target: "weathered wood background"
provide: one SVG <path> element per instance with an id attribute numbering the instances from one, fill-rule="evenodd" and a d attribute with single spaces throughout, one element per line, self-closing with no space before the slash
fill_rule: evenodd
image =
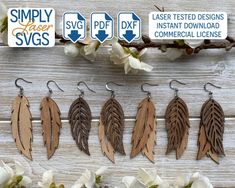
<path id="1" fill-rule="evenodd" d="M 91 63 L 80 57 L 74 59 L 65 56 L 63 52 L 63 46 L 58 45 L 50 49 L 15 49 L 0 45 L 0 97 L 0 160 L 8 161 L 18 160 L 26 166 L 28 174 L 32 175 L 35 188 L 45 170 L 51 169 L 55 171 L 58 182 L 65 183 L 66 187 L 70 187 L 86 168 L 93 170 L 97 169 L 101 166 L 109 166 L 110 175 L 103 180 L 112 187 L 119 185 L 123 176 L 128 175 L 136 175 L 139 167 L 150 168 L 156 168 L 160 176 L 172 180 L 178 175 L 199 171 L 210 178 L 215 187 L 235 187 L 235 74 L 235 50 L 226 53 L 222 50 L 211 50 L 201 51 L 198 55 L 190 57 L 185 56 L 174 62 L 169 62 L 161 53 L 151 49 L 144 58 L 146 62 L 154 66 L 154 70 L 150 73 L 141 72 L 136 75 L 125 75 L 123 69 L 110 63 L 105 48 L 99 50 L 99 54 L 96 62 Z M 130 160 L 128 155 L 124 157 L 116 155 L 116 164 L 112 164 L 101 152 L 97 134 L 99 112 L 104 101 L 109 97 L 109 93 L 105 90 L 105 84 L 108 80 L 125 84 L 125 87 L 115 87 L 117 98 L 123 106 L 126 118 L 126 124 L 124 139 L 126 153 L 130 154 L 130 139 L 138 103 L 145 95 L 140 90 L 140 84 L 145 82 L 158 83 L 160 87 L 151 87 L 152 96 L 157 108 L 158 125 L 157 130 L 157 145 L 155 149 L 155 164 L 151 164 L 145 157 L 139 156 L 134 159 Z M 228 31 L 230 36 L 235 37 L 235 16 L 234 12 L 235 0 L 216 0 L 212 1 L 204 0 L 174 0 L 146 1 L 142 0 L 116 1 L 95 0 L 79 1 L 66 0 L 56 1 L 21 1 L 3 0 L 8 7 L 54 7 L 57 14 L 57 21 L 61 19 L 62 12 L 70 10 L 78 10 L 88 18 L 90 12 L 96 10 L 106 10 L 115 18 L 119 10 L 133 10 L 140 16 L 143 22 L 143 33 L 148 33 L 148 13 L 155 10 L 154 3 L 164 7 L 168 11 L 224 11 L 228 13 L 229 21 Z M 221 103 L 226 115 L 226 124 L 224 138 L 224 144 L 226 155 L 221 161 L 219 166 L 206 157 L 200 161 L 195 161 L 197 150 L 197 137 L 199 125 L 199 116 L 201 105 L 207 98 L 207 94 L 203 90 L 203 85 L 206 81 L 222 86 L 222 90 L 214 89 L 214 98 Z M 164 122 L 164 113 L 167 105 L 173 96 L 173 92 L 169 89 L 168 84 L 171 79 L 177 79 L 187 83 L 187 86 L 180 87 L 180 95 L 187 103 L 189 108 L 191 125 L 188 148 L 180 160 L 175 160 L 175 153 L 165 156 L 167 140 Z M 33 119 L 33 132 L 34 136 L 33 145 L 33 162 L 29 161 L 19 154 L 11 135 L 10 116 L 11 102 L 18 93 L 18 89 L 14 86 L 14 80 L 18 77 L 22 77 L 33 82 L 33 84 L 23 84 L 26 94 L 29 98 Z M 61 108 L 63 124 L 59 148 L 52 159 L 48 161 L 46 157 L 46 151 L 43 145 L 41 133 L 39 104 L 41 99 L 47 93 L 46 82 L 49 78 L 55 80 L 66 91 L 62 93 L 55 88 L 53 97 Z M 77 81 L 85 81 L 98 93 L 94 94 L 87 91 L 85 97 L 90 105 L 94 119 L 89 140 L 91 157 L 86 156 L 78 150 L 70 134 L 70 127 L 67 120 L 67 114 L 69 106 L 79 93 L 76 88 Z"/>

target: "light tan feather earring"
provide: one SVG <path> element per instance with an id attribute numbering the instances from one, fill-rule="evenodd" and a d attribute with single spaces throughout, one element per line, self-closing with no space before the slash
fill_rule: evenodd
<path id="1" fill-rule="evenodd" d="M 172 87 L 172 82 L 176 82 L 182 85 L 187 85 L 184 83 L 180 82 L 177 80 L 172 80 L 169 84 L 170 88 L 175 91 L 175 96 L 170 102 L 167 107 L 165 114 L 165 121 L 168 138 L 168 143 L 167 148 L 166 155 L 172 151 L 173 150 L 177 151 L 176 152 L 176 159 L 179 159 L 183 154 L 187 146 L 188 142 L 188 138 L 190 125 L 189 120 L 189 114 L 188 109 L 186 104 L 178 95 L 178 89 Z"/>
<path id="2" fill-rule="evenodd" d="M 125 155 L 124 147 L 123 142 L 124 120 L 124 113 L 122 108 L 119 102 L 115 99 L 115 95 L 113 90 L 108 87 L 108 83 L 109 85 L 111 83 L 119 86 L 123 86 L 122 85 L 114 83 L 115 82 L 110 82 L 106 83 L 106 90 L 111 92 L 111 96 L 105 103 L 102 108 L 100 116 L 99 127 L 99 139 L 101 144 L 101 148 L 103 153 L 108 159 L 114 163 L 114 154 L 115 152 L 119 152 L 120 154 Z"/>
<path id="3" fill-rule="evenodd" d="M 51 87 L 50 89 L 49 85 L 52 81 L 57 87 L 60 91 L 64 92 L 58 85 L 55 81 L 51 80 L 50 79 L 47 83 L 47 88 L 49 89 L 49 93 L 48 96 L 44 97 L 41 102 L 40 108 L 41 112 L 41 122 L 43 133 L 42 131 L 44 145 L 46 146 L 48 159 L 52 157 L 59 145 L 59 142 L 60 130 L 62 126 L 61 119 L 60 117 L 61 113 L 59 108 L 55 101 L 51 98 L 52 92 L 53 94 Z"/>
<path id="4" fill-rule="evenodd" d="M 156 144 L 156 128 L 157 124 L 156 119 L 156 112 L 154 104 L 151 99 L 151 94 L 150 92 L 143 89 L 143 86 L 146 85 L 154 86 L 158 86 L 159 85 L 148 84 L 150 83 L 145 83 L 141 85 L 141 90 L 146 93 L 147 93 L 147 97 L 140 102 L 138 106 L 138 110 L 137 112 L 135 126 L 133 129 L 131 142 L 132 144 L 132 148 L 130 156 L 132 158 L 139 154 L 141 151 L 143 155 L 145 155 L 153 164 L 154 162 L 154 147 Z"/>
<path id="5" fill-rule="evenodd" d="M 32 118 L 31 113 L 29 107 L 29 102 L 26 96 L 24 96 L 24 91 L 23 87 L 18 85 L 17 83 L 20 79 L 21 80 L 27 83 L 33 83 L 28 81 L 27 81 L 22 78 L 17 78 L 15 81 L 15 86 L 20 89 L 20 92 L 13 102 L 12 107 L 11 122 L 12 130 L 12 134 L 14 139 L 16 143 L 16 145 L 21 154 L 22 154 L 29 159 L 32 160 L 32 156 L 31 154 L 32 148 L 31 144 L 33 139 L 32 130 Z"/>

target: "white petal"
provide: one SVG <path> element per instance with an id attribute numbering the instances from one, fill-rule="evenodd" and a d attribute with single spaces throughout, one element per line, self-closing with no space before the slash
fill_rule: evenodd
<path id="1" fill-rule="evenodd" d="M 191 182 L 195 181 L 201 177 L 200 173 L 198 172 L 197 172 L 193 174 L 192 175 L 190 179 Z"/>
<path id="2" fill-rule="evenodd" d="M 10 179 L 11 178 L 11 174 L 3 167 L 0 167 L 0 187 L 4 187 L 2 186 L 7 183 Z"/>
<path id="3" fill-rule="evenodd" d="M 127 74 L 131 71 L 131 67 L 129 63 L 130 62 L 126 62 L 125 64 L 124 62 L 124 68 L 125 74 Z"/>
<path id="4" fill-rule="evenodd" d="M 178 176 L 175 181 L 175 184 L 179 186 L 180 187 L 182 187 L 188 185 L 190 182 L 190 177 L 189 176 L 185 176 L 181 175 L 182 176 Z"/>
<path id="5" fill-rule="evenodd" d="M 3 165 L 3 168 L 12 176 L 10 177 L 14 176 L 14 171 L 10 166 L 6 164 L 2 161 L 1 161 Z"/>
<path id="6" fill-rule="evenodd" d="M 100 42 L 98 41 L 93 41 L 89 44 L 84 46 L 84 53 L 86 56 L 91 54 L 95 54 L 100 44 Z"/>
<path id="7" fill-rule="evenodd" d="M 7 15 L 7 7 L 2 3 L 0 3 L 0 20 L 4 19 Z"/>
<path id="8" fill-rule="evenodd" d="M 23 176 L 23 178 L 21 182 L 20 183 L 21 186 L 28 187 L 32 184 L 32 179 L 31 178 L 27 176 Z"/>
<path id="9" fill-rule="evenodd" d="M 130 55 L 126 52 L 125 51 L 123 47 L 117 42 L 115 43 L 113 43 L 112 46 L 112 53 L 113 53 L 121 59 L 125 58 L 126 57 Z"/>
<path id="10" fill-rule="evenodd" d="M 54 180 L 54 175 L 52 170 L 47 170 L 49 171 L 44 172 L 42 179 L 42 182 L 38 182 L 38 185 L 41 187 L 45 188 L 50 186 L 52 182 L 53 184 Z"/>
<path id="11" fill-rule="evenodd" d="M 182 49 L 170 48 L 169 47 L 165 53 L 163 53 L 168 59 L 172 61 L 177 59 L 181 57 L 184 53 L 184 50 Z"/>
<path id="12" fill-rule="evenodd" d="M 74 187 L 76 187 L 81 186 L 79 185 L 86 186 L 88 188 L 93 188 L 93 187 L 95 184 L 95 173 L 92 172 L 87 169 L 85 171 L 79 179 L 75 182 Z"/>
<path id="13" fill-rule="evenodd" d="M 82 46 L 80 49 L 80 55 L 81 55 L 86 59 L 92 62 L 95 61 L 96 57 L 96 54 L 98 53 L 95 52 L 88 55 L 86 55 L 86 53 L 84 49 L 85 46 Z"/>
<path id="14" fill-rule="evenodd" d="M 198 179 L 199 180 L 194 181 L 191 187 L 192 188 L 213 188 L 213 185 L 212 185 L 207 177 L 202 177 Z"/>
<path id="15" fill-rule="evenodd" d="M 142 49 L 139 53 L 140 58 L 142 56 L 147 52 L 147 48 Z"/>
<path id="16" fill-rule="evenodd" d="M 152 71 L 153 67 L 145 63 L 140 61 L 139 59 L 132 57 L 134 56 L 129 56 L 131 57 L 128 57 L 129 61 L 129 64 L 131 68 L 139 70 L 143 70 L 148 72 Z"/>
<path id="17" fill-rule="evenodd" d="M 191 39 L 186 39 L 188 40 L 184 40 L 186 44 L 192 48 L 195 48 L 201 45 L 204 41 L 205 40 L 193 39 L 189 40 Z"/>
<path id="18" fill-rule="evenodd" d="M 100 168 L 94 173 L 98 176 L 100 176 L 106 173 L 108 168 L 109 167 L 104 166 Z"/>
<path id="19" fill-rule="evenodd" d="M 76 45 L 76 44 L 71 43 L 67 43 L 66 45 L 65 43 L 64 51 L 65 55 L 72 57 L 75 57 L 79 55 L 79 49 Z"/>
<path id="20" fill-rule="evenodd" d="M 143 62 L 141 62 L 141 70 L 143 70 L 147 72 L 151 72 L 153 68 L 152 66 L 147 64 Z"/>
<path id="21" fill-rule="evenodd" d="M 138 181 L 135 177 L 131 176 L 127 176 L 122 178 L 122 183 L 125 184 L 126 188 L 146 188 L 146 186 Z"/>
<path id="22" fill-rule="evenodd" d="M 18 175 L 23 175 L 25 172 L 25 170 L 23 166 L 20 162 L 16 161 L 15 162 L 15 174 Z"/>

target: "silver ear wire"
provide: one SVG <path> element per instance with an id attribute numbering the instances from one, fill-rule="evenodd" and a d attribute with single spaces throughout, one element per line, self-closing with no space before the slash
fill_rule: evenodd
<path id="1" fill-rule="evenodd" d="M 141 91 L 148 94 L 147 95 L 150 99 L 151 95 L 151 92 L 144 89 L 144 85 L 154 86 L 158 86 L 158 84 L 154 84 L 144 83 L 141 85 Z"/>
<path id="2" fill-rule="evenodd" d="M 78 90 L 82 93 L 78 96 L 83 97 L 84 95 L 84 90 L 83 90 L 78 86 L 82 83 L 83 83 L 89 91 L 94 92 L 92 93 L 97 93 L 95 91 L 88 87 L 88 85 L 83 81 L 81 81 L 77 83 L 77 86 Z"/>
<path id="3" fill-rule="evenodd" d="M 20 95 L 22 96 L 24 91 L 23 87 L 19 85 L 18 86 L 18 81 L 21 80 L 27 83 L 33 83 L 22 78 L 17 78 L 15 81 L 15 86 L 20 89 Z"/>
<path id="4" fill-rule="evenodd" d="M 178 96 L 178 93 L 179 89 L 175 87 L 172 87 L 172 83 L 175 82 L 176 82 L 182 85 L 186 85 L 186 83 L 181 82 L 175 79 L 174 79 L 170 81 L 169 84 L 170 89 L 174 90 L 175 92 L 175 96 Z"/>

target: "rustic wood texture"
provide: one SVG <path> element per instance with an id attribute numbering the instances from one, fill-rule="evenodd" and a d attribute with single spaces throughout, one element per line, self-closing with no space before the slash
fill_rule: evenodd
<path id="1" fill-rule="evenodd" d="M 147 97 L 144 99 L 139 103 L 136 118 L 135 125 L 132 132 L 132 137 L 131 141 L 132 145 L 132 148 L 130 156 L 132 158 L 136 156 L 142 151 L 150 161 L 154 163 L 154 160 L 153 153 L 156 137 L 156 112 L 154 104 L 151 99 L 150 97 Z"/>
<path id="2" fill-rule="evenodd" d="M 180 97 L 176 96 L 171 100 L 171 101 L 167 107 L 165 118 L 166 118 L 166 128 L 168 135 L 168 145 L 166 153 L 167 154 L 173 150 L 177 151 L 176 152 L 176 159 L 178 159 L 182 156 L 184 152 L 187 147 L 189 130 L 190 125 L 189 122 L 189 114 L 188 109 L 186 104 Z"/>
<path id="3" fill-rule="evenodd" d="M 205 102 L 202 107 L 201 112 L 201 117 L 199 134 L 198 141 L 198 148 L 199 146 L 197 158 L 199 160 L 203 158 L 206 155 L 212 159 L 214 161 L 219 164 L 219 162 L 218 157 L 222 155 L 223 156 L 225 156 L 223 145 L 224 123 L 225 119 L 223 110 L 218 102 L 211 98 Z"/>
<path id="4" fill-rule="evenodd" d="M 60 115 L 60 110 L 58 106 L 54 100 L 52 98 L 48 97 L 44 97 L 42 100 L 40 107 L 41 113 L 41 114 L 42 134 L 45 147 L 47 148 L 47 155 L 49 160 L 53 155 L 54 155 L 55 151 L 58 147 L 59 146 L 59 142 L 60 130 L 62 126 Z"/>
<path id="5" fill-rule="evenodd" d="M 11 118 L 12 134 L 14 139 L 16 143 L 16 146 L 20 152 L 21 153 L 26 157 L 32 161 L 32 157 L 31 152 L 32 148 L 31 144 L 33 139 L 32 130 L 32 116 L 29 108 L 30 108 L 29 102 L 27 98 L 24 96 L 20 96 L 19 94 L 14 100 L 12 106 L 12 113 Z"/>
<path id="6" fill-rule="evenodd" d="M 160 52 L 156 49 L 150 49 L 142 60 L 154 66 L 154 70 L 150 73 L 141 72 L 137 75 L 125 75 L 123 69 L 110 63 L 106 47 L 99 49 L 96 63 L 90 63 L 80 57 L 74 59 L 64 56 L 63 47 L 59 45 L 50 49 L 13 49 L 0 44 L 0 73 L 1 77 L 0 86 L 0 94 L 1 98 L 0 105 L 0 159 L 7 161 L 18 160 L 26 166 L 29 175 L 33 175 L 34 187 L 42 174 L 47 168 L 55 171 L 58 182 L 63 182 L 69 187 L 81 174 L 86 168 L 95 170 L 103 165 L 110 166 L 109 174 L 103 181 L 110 182 L 112 186 L 118 186 L 121 179 L 124 175 L 136 175 L 139 167 L 156 168 L 160 176 L 172 180 L 178 175 L 199 171 L 210 178 L 215 187 L 234 187 L 235 183 L 234 177 L 235 173 L 235 97 L 234 93 L 235 71 L 234 61 L 235 57 L 235 48 L 227 53 L 222 50 L 205 50 L 197 55 L 185 56 L 178 60 L 171 62 Z M 108 11 L 116 20 L 117 14 L 120 10 L 133 10 L 141 17 L 144 35 L 148 33 L 148 15 L 150 11 L 155 11 L 154 4 L 165 7 L 165 11 L 224 11 L 228 13 L 228 32 L 230 36 L 235 37 L 235 15 L 234 10 L 235 4 L 234 0 L 217 0 L 213 1 L 203 0 L 174 0 L 147 1 L 141 0 L 137 1 L 131 0 L 127 2 L 124 0 L 108 2 L 103 0 L 99 1 L 94 0 L 80 1 L 71 0 L 51 1 L 24 1 L 2 0 L 10 7 L 55 7 L 58 24 L 64 11 L 73 10 L 78 10 L 88 18 L 91 11 Z M 213 90 L 215 99 L 220 102 L 225 114 L 224 148 L 227 156 L 220 159 L 220 165 L 215 164 L 208 157 L 196 162 L 200 109 L 208 94 L 202 90 L 205 81 L 215 83 L 222 86 L 222 90 Z M 105 91 L 104 84 L 109 80 L 127 85 L 116 91 L 119 101 L 123 106 L 126 118 L 132 120 L 126 120 L 126 126 L 124 132 L 124 143 L 127 156 L 115 155 L 116 164 L 113 164 L 104 157 L 101 151 L 98 136 L 98 126 L 99 116 L 103 100 L 109 97 L 109 93 Z M 153 102 L 157 105 L 156 114 L 158 115 L 157 144 L 154 148 L 155 164 L 150 163 L 146 158 L 139 154 L 135 159 L 129 160 L 131 148 L 131 135 L 134 125 L 134 119 L 139 101 L 145 96 L 139 89 L 140 85 L 145 82 L 159 83 L 160 87 L 151 87 Z M 168 103 L 172 98 L 172 94 L 169 90 L 168 83 L 173 79 L 178 79 L 188 84 L 180 95 L 188 106 L 190 117 L 189 143 L 181 159 L 176 162 L 174 153 L 165 156 L 167 145 L 167 136 L 163 119 Z M 24 85 L 25 92 L 30 102 L 33 119 L 33 129 L 34 141 L 32 146 L 34 161 L 30 162 L 18 153 L 11 132 L 10 125 L 11 103 L 17 91 L 13 80 L 18 77 L 22 77 L 33 82 L 33 86 Z M 39 104 L 41 99 L 47 91 L 44 84 L 49 78 L 58 81 L 63 87 L 64 93 L 55 91 L 54 98 L 60 106 L 64 126 L 61 130 L 60 145 L 54 157 L 48 161 L 45 152 L 41 132 Z M 86 96 L 94 118 L 92 124 L 89 139 L 91 158 L 79 151 L 73 140 L 67 118 L 69 107 L 77 95 L 77 89 L 73 87 L 80 80 L 89 81 L 89 86 L 95 90 L 96 94 L 91 93 Z"/>
<path id="7" fill-rule="evenodd" d="M 71 126 L 71 132 L 74 139 L 79 149 L 84 152 L 88 155 L 90 155 L 88 143 L 90 128 L 91 130 L 91 119 L 92 121 L 91 111 L 89 106 L 87 102 L 81 97 L 79 97 L 72 103 L 70 107 L 68 116 L 69 122 Z"/>

